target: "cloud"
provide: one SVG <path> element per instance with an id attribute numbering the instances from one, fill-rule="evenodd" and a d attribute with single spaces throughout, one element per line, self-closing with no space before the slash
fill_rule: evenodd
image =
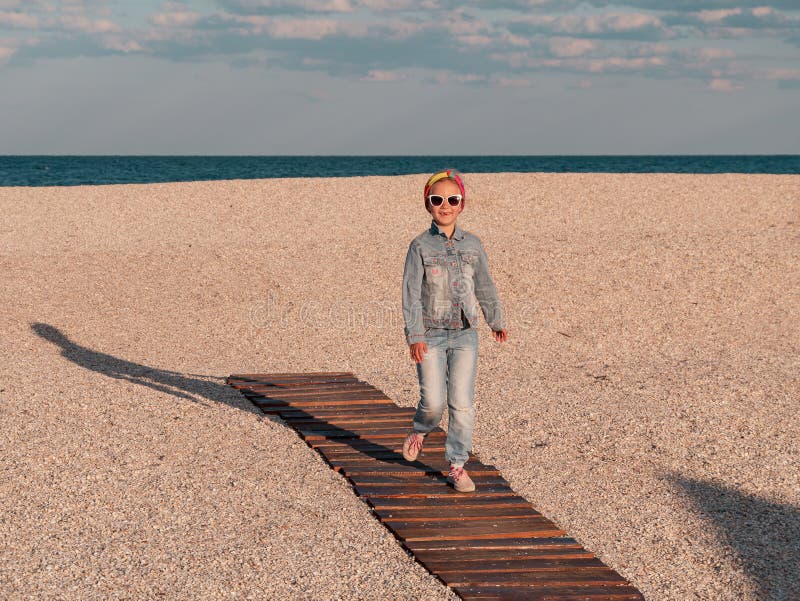
<path id="1" fill-rule="evenodd" d="M 522 78 L 516 78 L 498 77 L 493 79 L 493 83 L 500 87 L 511 88 L 516 88 L 529 87 L 532 85 L 530 80 Z"/>
<path id="2" fill-rule="evenodd" d="M 602 15 L 530 15 L 509 20 L 506 24 L 509 31 L 519 35 L 536 35 L 536 34 L 577 36 L 591 38 L 644 39 L 649 40 L 674 38 L 676 34 L 669 29 L 659 17 L 640 13 L 609 13 Z"/>
<path id="3" fill-rule="evenodd" d="M 60 23 L 63 29 L 69 31 L 75 31 L 87 33 L 110 33 L 122 30 L 117 24 L 110 20 L 106 19 L 100 19 L 94 20 L 81 15 L 65 15 L 60 18 Z"/>
<path id="4" fill-rule="evenodd" d="M 16 49 L 12 47 L 4 46 L 0 45 L 0 64 L 8 59 L 15 53 Z"/>
<path id="5" fill-rule="evenodd" d="M 13 44 L 15 51 L 4 58 L 6 63 L 61 57 L 140 53 L 167 60 L 184 61 L 223 60 L 234 66 L 324 71 L 330 75 L 367 82 L 393 81 L 421 71 L 423 80 L 467 85 L 522 86 L 533 73 L 545 71 L 585 74 L 615 73 L 658 78 L 681 78 L 743 82 L 752 79 L 778 82 L 794 80 L 764 77 L 763 69 L 780 66 L 783 56 L 771 62 L 765 51 L 756 59 L 736 54 L 729 38 L 772 38 L 800 46 L 800 18 L 778 10 L 790 3 L 780 0 L 765 7 L 758 3 L 711 0 L 676 0 L 670 3 L 642 0 L 619 1 L 593 0 L 220 0 L 203 4 L 171 0 L 161 4 L 142 19 L 132 19 L 119 12 L 121 5 L 101 0 L 0 0 L 0 31 L 18 37 L 35 30 L 36 40 Z M 608 11 L 596 15 L 569 12 L 585 4 Z"/>
<path id="6" fill-rule="evenodd" d="M 385 82 L 398 81 L 406 78 L 406 75 L 397 72 L 381 70 L 370 70 L 367 75 L 360 78 L 359 79 L 363 81 L 380 82 Z"/>
<path id="7" fill-rule="evenodd" d="M 220 0 L 219 4 L 229 13 L 251 15 L 319 12 L 342 13 L 353 13 L 354 7 L 350 0 Z"/>
<path id="8" fill-rule="evenodd" d="M 266 30 L 273 38 L 286 38 L 312 40 L 319 40 L 324 37 L 337 36 L 346 36 L 361 37 L 366 35 L 366 27 L 362 24 L 340 21 L 333 19 L 311 19 L 299 18 L 297 19 L 288 19 L 272 20 L 266 24 Z"/>
<path id="9" fill-rule="evenodd" d="M 149 20 L 152 24 L 163 27 L 190 27 L 196 24 L 202 17 L 201 12 L 185 11 L 170 11 L 157 13 L 151 16 Z"/>
<path id="10" fill-rule="evenodd" d="M 597 49 L 598 45 L 595 41 L 591 40 L 576 38 L 551 38 L 549 42 L 550 51 L 554 55 L 560 57 L 569 57 L 580 56 Z"/>
<path id="11" fill-rule="evenodd" d="M 108 36 L 101 39 L 101 46 L 109 50 L 125 54 L 140 52 L 144 50 L 144 48 L 138 41 L 130 39 L 125 39 L 118 36 Z"/>
<path id="12" fill-rule="evenodd" d="M 702 10 L 716 10 L 721 9 L 759 7 L 764 6 L 764 0 L 672 0 L 668 2 L 664 0 L 585 0 L 588 4 L 600 8 L 604 8 L 608 6 L 626 6 L 657 11 L 669 11 L 691 12 Z M 768 3 L 774 8 L 782 9 L 797 10 L 797 0 L 772 0 Z"/>
<path id="13" fill-rule="evenodd" d="M 588 89 L 592 87 L 591 81 L 587 79 L 581 79 L 579 81 L 565 85 L 569 89 Z"/>
<path id="14" fill-rule="evenodd" d="M 728 79 L 717 78 L 711 80 L 708 84 L 708 89 L 720 92 L 734 92 L 743 89 L 743 85 Z"/>
<path id="15" fill-rule="evenodd" d="M 672 25 L 689 25 L 702 32 L 706 32 L 723 29 L 742 30 L 744 34 L 756 35 L 761 30 L 778 30 L 782 29 L 795 30 L 800 29 L 800 18 L 787 15 L 767 6 L 762 6 L 749 9 L 740 7 L 731 8 L 702 10 L 690 12 L 667 14 L 663 16 L 664 21 Z"/>
<path id="16" fill-rule="evenodd" d="M 4 11 L 0 13 L 0 28 L 29 29 L 37 29 L 39 26 L 39 20 L 36 16 L 20 12 L 8 12 Z"/>
<path id="17" fill-rule="evenodd" d="M 789 90 L 800 89 L 800 69 L 796 68 L 768 68 L 760 71 L 756 76 L 766 80 L 775 81 L 780 89 L 785 89 Z"/>

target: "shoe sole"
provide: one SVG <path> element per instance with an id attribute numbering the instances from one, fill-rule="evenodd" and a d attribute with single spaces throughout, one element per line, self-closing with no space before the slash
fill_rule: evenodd
<path id="1" fill-rule="evenodd" d="M 459 489 L 453 482 L 448 480 L 448 483 L 458 492 L 471 492 L 475 491 L 475 489 L 474 482 L 472 487 L 468 489 Z"/>
<path id="2" fill-rule="evenodd" d="M 418 456 L 418 455 L 413 457 L 407 456 L 405 452 L 403 452 L 403 456 L 406 461 L 408 461 L 412 462 L 416 460 Z"/>

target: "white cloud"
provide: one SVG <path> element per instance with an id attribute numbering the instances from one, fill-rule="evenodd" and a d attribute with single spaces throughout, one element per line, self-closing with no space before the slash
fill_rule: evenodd
<path id="1" fill-rule="evenodd" d="M 202 16 L 200 13 L 192 11 L 170 11 L 153 14 L 149 19 L 152 24 L 165 27 L 189 27 L 194 25 L 199 21 Z"/>
<path id="2" fill-rule="evenodd" d="M 110 20 L 104 19 L 93 20 L 87 17 L 80 15 L 65 15 L 60 18 L 61 26 L 67 30 L 89 33 L 108 33 L 121 31 L 121 29 L 117 24 Z"/>
<path id="3" fill-rule="evenodd" d="M 244 14 L 265 14 L 288 13 L 319 12 L 346 13 L 353 12 L 354 8 L 350 0 L 221 0 L 220 4 L 230 12 Z"/>
<path id="4" fill-rule="evenodd" d="M 375 81 L 386 80 L 409 68 L 420 69 L 452 83 L 497 83 L 499 79 L 525 81 L 536 70 L 561 70 L 571 73 L 627 73 L 652 77 L 691 77 L 705 82 L 716 79 L 738 81 L 761 77 L 758 70 L 769 67 L 769 57 L 758 56 L 759 67 L 745 55 L 738 57 L 731 46 L 710 41 L 732 37 L 777 37 L 800 45 L 800 19 L 778 12 L 774 6 L 727 6 L 711 1 L 693 3 L 687 0 L 660 5 L 653 0 L 629 0 L 614 4 L 605 0 L 587 0 L 592 6 L 614 8 L 599 14 L 564 13 L 577 7 L 578 2 L 556 3 L 552 0 L 496 0 L 496 4 L 481 0 L 455 3 L 451 0 L 218 0 L 209 4 L 168 0 L 146 17 L 147 27 L 124 21 L 118 5 L 104 0 L 0 0 L 0 28 L 35 31 L 43 41 L 36 52 L 18 41 L 14 44 L 18 58 L 52 56 L 94 55 L 141 52 L 169 60 L 224 60 L 237 65 L 252 64 L 254 53 L 269 52 L 269 66 L 303 70 L 317 68 L 332 75 Z M 495 7 L 519 12 L 515 19 L 497 15 Z M 559 9 L 552 14 L 532 13 L 529 9 Z M 649 11 L 623 9 L 619 6 L 638 6 Z"/>
<path id="5" fill-rule="evenodd" d="M 530 87 L 531 85 L 530 80 L 522 78 L 517 78 L 497 77 L 492 80 L 492 84 L 493 83 L 500 87 L 513 88 Z"/>
<path id="6" fill-rule="evenodd" d="M 763 74 L 766 79 L 796 80 L 800 80 L 800 69 L 794 68 L 769 68 L 764 70 Z"/>
<path id="7" fill-rule="evenodd" d="M 684 54 L 689 57 L 701 60 L 707 60 L 730 59 L 736 57 L 736 53 L 732 50 L 728 48 L 707 47 L 703 48 L 698 48 L 685 51 Z"/>
<path id="8" fill-rule="evenodd" d="M 333 19 L 298 19 L 286 18 L 272 20 L 267 23 L 266 28 L 270 35 L 276 38 L 290 38 L 295 39 L 318 40 L 328 36 L 338 35 L 357 36 L 362 36 L 366 34 L 367 29 L 365 25 L 353 22 L 346 22 Z"/>
<path id="9" fill-rule="evenodd" d="M 0 27 L 16 28 L 23 29 L 35 29 L 39 27 L 39 20 L 36 16 L 20 12 L 7 12 L 0 12 Z"/>
<path id="10" fill-rule="evenodd" d="M 484 35 L 465 35 L 459 37 L 459 42 L 466 45 L 471 46 L 489 46 L 494 42 L 494 38 Z"/>
<path id="11" fill-rule="evenodd" d="M 394 71 L 378 70 L 370 70 L 368 74 L 360 78 L 362 81 L 381 82 L 385 82 L 398 81 L 406 78 L 406 74 L 399 73 Z"/>
<path id="12" fill-rule="evenodd" d="M 551 38 L 549 42 L 549 47 L 552 54 L 559 57 L 568 57 L 581 56 L 596 49 L 598 45 L 595 41 L 586 39 L 574 38 Z"/>
<path id="13" fill-rule="evenodd" d="M 104 48 L 124 53 L 140 52 L 144 49 L 138 41 L 130 39 L 124 39 L 117 36 L 105 36 L 101 42 Z"/>
<path id="14" fill-rule="evenodd" d="M 531 15 L 511 19 L 507 24 L 512 32 L 516 30 L 520 33 L 526 29 L 532 33 L 540 33 L 595 37 L 626 37 L 669 38 L 675 35 L 659 17 L 642 13 L 609 13 L 598 15 Z"/>
<path id="15" fill-rule="evenodd" d="M 724 92 L 730 92 L 737 91 L 743 89 L 743 86 L 739 83 L 734 82 L 728 79 L 716 78 L 711 80 L 708 84 L 708 89 L 715 91 Z"/>
<path id="16" fill-rule="evenodd" d="M 699 20 L 708 23 L 718 22 L 732 15 L 739 15 L 742 13 L 742 9 L 737 7 L 733 9 L 705 10 L 700 11 L 694 14 Z"/>

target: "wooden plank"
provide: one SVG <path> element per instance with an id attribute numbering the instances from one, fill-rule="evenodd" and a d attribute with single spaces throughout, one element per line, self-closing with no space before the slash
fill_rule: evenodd
<path id="1" fill-rule="evenodd" d="M 480 577 L 487 573 L 526 572 L 561 571 L 573 569 L 600 568 L 605 567 L 601 560 L 595 557 L 585 558 L 573 558 L 560 559 L 542 558 L 495 558 L 482 561 L 464 561 L 453 559 L 425 562 L 429 569 L 435 569 L 439 575 L 449 580 L 455 579 L 461 574 L 474 574 Z"/>
<path id="2" fill-rule="evenodd" d="M 352 392 L 341 392 L 326 394 L 318 394 L 302 396 L 297 396 L 277 394 L 265 394 L 261 393 L 244 395 L 249 399 L 258 402 L 278 402 L 289 403 L 298 406 L 318 405 L 328 401 L 357 400 L 390 400 L 388 397 L 379 391 L 354 391 Z"/>
<path id="3" fill-rule="evenodd" d="M 303 374 L 286 372 L 284 373 L 258 374 L 247 374 L 245 375 L 237 374 L 229 376 L 229 380 L 240 381 L 247 381 L 255 383 L 274 381 L 309 381 L 317 379 L 334 378 L 355 378 L 356 376 L 351 372 L 318 372 Z"/>
<path id="4" fill-rule="evenodd" d="M 385 469 L 402 469 L 402 471 L 417 471 L 421 473 L 427 471 L 434 472 L 449 471 L 449 462 L 445 460 L 443 456 L 438 458 L 430 458 L 424 461 L 419 458 L 413 462 L 409 462 L 402 458 L 398 453 L 388 457 L 377 458 L 363 455 L 347 454 L 332 455 L 328 457 L 329 462 L 338 468 L 351 468 L 355 470 L 363 468 L 367 471 Z M 484 464 L 478 461 L 470 463 L 470 473 L 477 471 L 487 471 L 492 470 L 494 474 L 499 476 L 499 470 L 494 466 Z"/>
<path id="5" fill-rule="evenodd" d="M 466 573 L 447 572 L 448 578 L 443 578 L 449 586 L 481 586 L 504 585 L 551 586 L 569 587 L 582 586 L 615 586 L 628 583 L 623 577 L 610 568 L 606 567 L 591 567 L 589 568 L 564 568 L 548 570 L 530 571 Z"/>
<path id="6" fill-rule="evenodd" d="M 242 378 L 251 379 L 256 379 L 280 377 L 304 378 L 333 375 L 354 375 L 353 372 L 347 371 L 333 371 L 331 372 L 275 372 L 263 373 L 241 374 L 233 374 L 229 376 L 229 378 L 242 379 Z"/>
<path id="7" fill-rule="evenodd" d="M 283 420 L 295 427 L 304 427 L 320 425 L 349 426 L 397 427 L 399 425 L 405 426 L 410 430 L 410 421 L 408 416 L 403 414 L 399 414 L 394 416 L 380 416 L 376 417 L 367 415 L 323 418 L 308 416 L 301 416 L 297 417 L 287 416 L 283 416 Z"/>
<path id="8" fill-rule="evenodd" d="M 471 495 L 460 495 L 456 497 L 441 499 L 420 499 L 416 498 L 408 499 L 382 499 L 380 498 L 368 499 L 369 505 L 376 509 L 384 509 L 418 507 L 438 507 L 455 508 L 479 506 L 485 505 L 490 506 L 502 505 L 505 506 L 530 506 L 530 502 L 518 495 L 511 495 L 504 498 L 482 498 Z"/>
<path id="9" fill-rule="evenodd" d="M 513 517 L 521 516 L 530 517 L 541 517 L 540 513 L 528 505 L 518 506 L 499 504 L 495 506 L 439 507 L 416 507 L 393 509 L 385 509 L 377 508 L 372 510 L 383 521 L 399 520 L 404 521 L 426 521 L 433 518 L 445 520 L 465 520 L 486 518 Z"/>
<path id="10" fill-rule="evenodd" d="M 423 541 L 440 540 L 493 539 L 528 537 L 537 537 L 543 532 L 564 532 L 556 527 L 550 520 L 542 517 L 520 517 L 518 518 L 489 518 L 455 522 L 444 520 L 432 520 L 424 522 L 385 520 L 384 523 L 397 533 L 403 541 Z"/>
<path id="11" fill-rule="evenodd" d="M 539 587 L 533 588 L 527 585 L 520 586 L 453 586 L 454 591 L 465 601 L 613 601 L 644 601 L 644 597 L 633 587 L 624 585 L 616 586 L 587 586 L 573 587 L 555 586 Z"/>
<path id="12" fill-rule="evenodd" d="M 384 405 L 379 406 L 339 407 L 317 408 L 290 408 L 286 410 L 286 414 L 287 418 L 300 418 L 305 417 L 309 418 L 322 419 L 332 418 L 351 419 L 356 418 L 405 417 L 410 420 L 414 417 L 415 410 L 397 407 L 394 405 Z"/>
<path id="13" fill-rule="evenodd" d="M 392 400 L 376 398 L 368 399 L 347 397 L 342 399 L 330 400 L 330 399 L 310 401 L 295 401 L 291 402 L 271 400 L 250 399 L 254 404 L 260 408 L 276 408 L 280 409 L 289 408 L 320 407 L 347 406 L 383 404 L 390 405 Z"/>
<path id="14" fill-rule="evenodd" d="M 459 493 L 446 481 L 449 465 L 444 458 L 444 444 L 447 433 L 439 427 L 430 433 L 417 460 L 409 463 L 402 458 L 402 445 L 411 428 L 416 407 L 399 407 L 381 391 L 349 372 L 318 373 L 236 374 L 225 380 L 265 413 L 278 416 L 351 483 L 355 492 L 371 507 L 374 514 L 428 570 L 435 574 L 464 599 L 537 599 L 549 601 L 643 601 L 641 594 L 622 577 L 539 512 L 525 499 L 513 491 L 495 466 L 483 464 L 477 456 L 470 452 L 467 469 L 476 485 L 475 492 Z"/>
<path id="15" fill-rule="evenodd" d="M 367 392 L 384 394 L 377 389 L 369 385 L 355 384 L 348 385 L 338 385 L 303 387 L 296 387 L 290 388 L 262 386 L 264 387 L 251 387 L 249 390 L 253 393 L 270 397 L 300 398 L 307 397 L 313 397 Z"/>
<path id="16" fill-rule="evenodd" d="M 375 451 L 392 451 L 400 454 L 405 436 L 399 436 L 395 435 L 395 437 L 379 441 L 376 439 L 362 439 L 355 441 L 346 441 L 338 439 L 312 440 L 308 441 L 309 445 L 313 447 L 320 447 L 326 449 L 345 449 L 347 446 L 364 451 L 374 450 Z M 440 445 L 444 445 L 446 433 L 432 432 L 429 436 Z M 432 452 L 432 450 L 429 446 L 425 451 Z M 445 448 L 441 446 L 442 450 Z"/>
<path id="17" fill-rule="evenodd" d="M 423 478 L 433 474 L 438 474 L 445 478 L 448 476 L 449 468 L 435 468 L 429 467 L 421 469 L 413 466 L 337 466 L 333 469 L 358 482 L 363 476 L 376 474 L 385 475 L 400 476 L 410 478 Z M 476 477 L 491 476 L 499 476 L 499 471 L 495 468 L 484 469 L 474 467 L 469 471 L 474 481 Z"/>
<path id="18" fill-rule="evenodd" d="M 577 542 L 564 534 L 565 533 L 549 533 L 535 537 L 493 539 L 473 539 L 458 541 L 443 540 L 423 541 L 413 541 L 405 543 L 408 547 L 413 548 L 415 553 L 437 553 L 448 552 L 451 557 L 456 553 L 462 553 L 466 555 L 475 552 L 504 551 L 510 552 L 519 551 L 532 551 L 546 548 L 553 549 L 581 548 Z"/>
<path id="19" fill-rule="evenodd" d="M 410 431 L 408 421 L 402 417 L 400 420 L 361 420 L 355 421 L 323 420 L 314 419 L 310 420 L 286 420 L 294 428 L 300 430 L 323 430 L 340 428 L 350 430 L 380 430 L 391 429 L 396 430 L 401 427 L 406 434 Z"/>
<path id="20" fill-rule="evenodd" d="M 285 382 L 272 382 L 252 383 L 247 388 L 251 390 L 260 392 L 270 390 L 291 393 L 291 392 L 300 391 L 312 390 L 316 388 L 328 388 L 354 386 L 360 387 L 365 386 L 373 387 L 370 384 L 354 378 L 338 378 L 334 379 L 322 379 L 305 381 Z"/>
<path id="21" fill-rule="evenodd" d="M 564 560 L 569 559 L 590 559 L 596 556 L 576 544 L 576 548 L 558 547 L 552 547 L 548 549 L 525 549 L 521 548 L 503 549 L 463 549 L 440 551 L 427 551 L 423 549 L 415 549 L 414 554 L 417 560 L 426 565 L 428 569 L 435 572 L 444 565 L 451 565 L 455 562 L 462 562 L 466 565 L 473 564 L 479 566 L 488 561 L 500 561 L 530 559 Z M 459 541 L 449 541 L 456 545 Z"/>
<path id="22" fill-rule="evenodd" d="M 297 432 L 304 440 L 315 440 L 337 438 L 358 438 L 371 440 L 379 442 L 384 439 L 393 440 L 401 445 L 408 432 L 407 428 L 365 429 L 360 429 L 356 430 L 352 429 L 338 428 L 339 429 L 314 430 L 298 429 Z"/>
<path id="23" fill-rule="evenodd" d="M 398 498 L 421 497 L 433 498 L 442 497 L 453 497 L 463 495 L 470 495 L 474 497 L 491 497 L 512 496 L 516 493 L 507 486 L 485 485 L 469 493 L 459 492 L 448 486 L 434 487 L 412 483 L 400 485 L 353 485 L 359 495 L 374 498 Z"/>

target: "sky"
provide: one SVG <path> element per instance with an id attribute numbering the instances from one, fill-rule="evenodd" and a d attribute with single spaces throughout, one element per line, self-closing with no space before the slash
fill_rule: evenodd
<path id="1" fill-rule="evenodd" d="M 710 0 L 461 0 L 199 0 L 195 1 L 107 0 L 0 0 L 0 154 L 443 155 L 527 154 L 800 154 L 800 0 L 748 1 Z"/>

